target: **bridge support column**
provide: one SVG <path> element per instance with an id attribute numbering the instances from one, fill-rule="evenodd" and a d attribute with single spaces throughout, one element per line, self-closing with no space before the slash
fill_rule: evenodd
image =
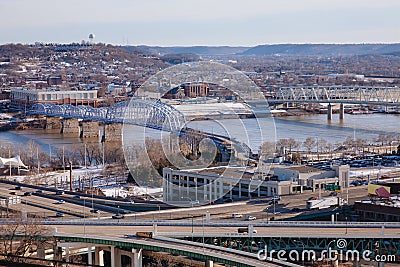
<path id="1" fill-rule="evenodd" d="M 80 136 L 83 138 L 99 138 L 100 134 L 100 132 L 99 123 L 96 121 L 84 121 L 82 124 L 82 130 Z"/>
<path id="2" fill-rule="evenodd" d="M 70 253 L 70 248 L 68 244 L 67 244 L 65 248 L 65 256 L 66 262 L 69 262 L 70 261 L 69 257 Z"/>
<path id="3" fill-rule="evenodd" d="M 43 244 L 41 243 L 39 243 L 37 249 L 37 258 L 41 259 L 45 259 L 45 249 Z"/>
<path id="4" fill-rule="evenodd" d="M 117 141 L 121 141 L 122 139 L 122 124 L 116 123 L 113 123 L 109 124 L 105 124 L 104 129 L 104 141 L 108 142 Z"/>
<path id="5" fill-rule="evenodd" d="M 330 121 L 332 120 L 332 106 L 329 102 L 327 109 L 327 120 Z"/>
<path id="6" fill-rule="evenodd" d="M 339 118 L 340 120 L 344 120 L 344 105 L 342 102 L 340 105 Z"/>
<path id="7" fill-rule="evenodd" d="M 213 267 L 214 265 L 213 266 L 213 261 L 211 260 L 206 260 L 205 265 L 205 267 Z"/>
<path id="8" fill-rule="evenodd" d="M 78 119 L 63 119 L 62 126 L 62 133 L 65 134 L 75 135 L 79 136 L 80 134 L 80 130 L 79 123 Z"/>
<path id="9" fill-rule="evenodd" d="M 58 117 L 46 117 L 46 121 L 45 128 L 47 130 L 52 130 L 61 132 L 62 128 L 62 122 L 60 118 Z"/>
<path id="10" fill-rule="evenodd" d="M 120 252 L 118 248 L 114 246 L 111 246 L 111 267 L 121 267 L 121 257 Z"/>
<path id="11" fill-rule="evenodd" d="M 131 259 L 131 267 L 142 267 L 142 249 L 132 249 L 133 257 Z"/>
<path id="12" fill-rule="evenodd" d="M 88 264 L 89 266 L 93 265 L 93 258 L 92 251 L 93 247 L 91 246 L 90 246 L 86 249 L 88 249 Z"/>
<path id="13" fill-rule="evenodd" d="M 95 247 L 95 265 L 102 266 L 104 266 L 104 250 L 100 247 Z"/>

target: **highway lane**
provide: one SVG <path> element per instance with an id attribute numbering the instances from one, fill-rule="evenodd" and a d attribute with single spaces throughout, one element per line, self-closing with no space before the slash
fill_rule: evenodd
<path id="1" fill-rule="evenodd" d="M 318 237 L 343 238 L 355 236 L 364 237 L 389 237 L 400 238 L 400 228 L 386 228 L 383 236 L 381 228 L 330 228 L 314 226 L 316 227 L 254 227 L 258 232 L 252 236 L 289 237 L 302 237 L 306 238 L 311 237 Z M 153 231 L 153 226 L 105 226 L 83 225 L 51 225 L 48 227 L 56 228 L 58 232 L 73 234 L 79 234 L 96 235 L 99 233 L 104 233 L 104 235 L 118 237 L 122 237 L 126 235 L 132 235 L 140 231 Z M 215 226 L 199 226 L 193 225 L 193 231 L 194 235 L 202 236 L 203 232 L 207 234 L 215 234 L 216 236 L 237 234 L 238 227 L 234 226 L 223 226 L 219 227 Z M 162 235 L 168 236 L 175 232 L 181 236 L 191 236 L 192 232 L 192 226 L 157 226 L 157 231 Z"/>
<path id="2" fill-rule="evenodd" d="M 126 215 L 127 218 L 132 217 L 139 220 L 149 220 L 188 219 L 194 217 L 194 220 L 202 220 L 203 216 L 208 212 L 212 220 L 225 219 L 232 219 L 232 213 L 239 213 L 243 214 L 243 218 L 237 218 L 234 220 L 245 220 L 246 215 L 251 215 L 257 217 L 257 220 L 267 220 L 267 215 L 269 219 L 273 216 L 274 207 L 269 203 L 271 198 L 265 198 L 263 199 L 256 199 L 223 204 L 212 205 L 190 208 L 182 208 L 166 210 L 144 212 Z M 306 202 L 310 197 L 328 197 L 330 193 L 329 191 L 321 190 L 321 192 L 317 191 L 316 192 L 306 191 L 302 194 L 288 195 L 281 197 L 281 201 L 275 206 L 275 212 L 278 214 L 275 219 L 280 219 L 286 217 L 291 217 L 300 213 L 298 212 L 292 212 L 291 209 L 298 208 L 303 211 L 305 210 Z M 353 204 L 355 200 L 367 199 L 367 186 L 359 186 L 355 187 L 349 187 L 348 194 L 349 202 Z M 347 199 L 347 193 L 344 192 L 338 196 Z"/>
<path id="3" fill-rule="evenodd" d="M 54 194 L 56 193 L 48 193 L 57 198 L 55 199 L 47 197 L 46 198 L 47 194 L 42 194 L 36 195 L 36 190 L 22 186 L 21 190 L 15 190 L 15 186 L 7 184 L 1 184 L 3 185 L 0 189 L 0 195 L 8 197 L 9 196 L 20 196 L 21 200 L 21 204 L 17 204 L 9 205 L 10 209 L 25 211 L 32 213 L 36 213 L 41 214 L 48 216 L 55 216 L 57 212 L 61 212 L 65 214 L 66 217 L 72 217 L 76 216 L 81 217 L 85 216 L 88 217 L 96 217 L 97 219 L 97 214 L 90 212 L 91 208 L 89 207 L 83 207 L 83 205 L 76 204 L 70 203 L 66 201 L 63 203 L 58 202 L 58 199 L 62 199 L 64 197 Z M 29 196 L 24 196 L 25 191 L 33 193 Z M 107 216 L 112 215 L 110 214 L 106 214 Z M 88 202 L 89 204 L 89 199 L 87 199 Z"/>

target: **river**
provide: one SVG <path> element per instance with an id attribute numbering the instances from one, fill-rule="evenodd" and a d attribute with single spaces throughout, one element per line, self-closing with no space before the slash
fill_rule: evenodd
<path id="1" fill-rule="evenodd" d="M 261 118 L 258 124 L 256 119 L 246 119 L 240 120 L 234 119 L 230 119 L 215 121 L 210 120 L 190 122 L 188 126 L 211 133 L 224 135 L 228 135 L 248 144 L 253 151 L 257 151 L 263 140 L 272 140 L 275 136 L 277 140 L 283 138 L 293 138 L 298 141 L 303 141 L 308 137 L 323 138 L 327 140 L 331 143 L 342 142 L 349 136 L 363 139 L 374 140 L 380 133 L 387 134 L 400 135 L 400 115 L 384 114 L 377 113 L 375 114 L 353 115 L 346 114 L 344 122 L 340 122 L 337 116 L 334 116 L 332 121 L 328 122 L 324 114 L 307 115 L 282 117 L 273 119 L 267 118 Z M 61 134 L 55 133 L 50 133 L 45 130 L 37 129 L 32 130 L 0 132 L 0 143 L 12 142 L 16 145 L 24 144 L 30 140 L 33 140 L 41 146 L 43 151 L 48 153 L 53 147 L 59 147 L 82 142 L 81 138 L 75 137 L 66 137 Z"/>

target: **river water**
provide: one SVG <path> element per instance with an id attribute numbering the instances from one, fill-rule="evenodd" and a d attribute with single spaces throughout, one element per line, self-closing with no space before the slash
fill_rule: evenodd
<path id="1" fill-rule="evenodd" d="M 377 113 L 375 114 L 353 115 L 346 114 L 344 122 L 340 122 L 337 116 L 334 116 L 332 121 L 328 122 L 325 114 L 320 114 L 274 118 L 263 118 L 258 121 L 255 119 L 230 119 L 215 121 L 211 120 L 190 122 L 187 126 L 211 133 L 227 136 L 228 135 L 248 144 L 252 150 L 256 152 L 263 141 L 284 138 L 293 138 L 298 141 L 304 141 L 307 137 L 324 138 L 330 143 L 343 142 L 348 136 L 370 140 L 374 140 L 380 133 L 387 134 L 400 135 L 400 115 L 384 114 Z M 40 129 L 34 129 L 32 130 L 0 132 L 0 143 L 12 142 L 16 145 L 22 145 L 31 140 L 33 140 L 40 145 L 43 151 L 48 153 L 53 147 L 59 147 L 82 142 L 81 138 L 75 137 L 66 137 L 61 134 L 48 132 Z"/>

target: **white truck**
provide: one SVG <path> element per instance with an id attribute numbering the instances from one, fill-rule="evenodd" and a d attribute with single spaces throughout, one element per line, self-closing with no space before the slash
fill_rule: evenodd
<path id="1" fill-rule="evenodd" d="M 324 198 L 313 200 L 308 200 L 306 203 L 306 208 L 309 209 L 321 209 L 328 208 L 334 206 L 340 206 L 346 204 L 346 202 L 344 199 L 337 197 L 326 197 L 328 198 Z"/>

